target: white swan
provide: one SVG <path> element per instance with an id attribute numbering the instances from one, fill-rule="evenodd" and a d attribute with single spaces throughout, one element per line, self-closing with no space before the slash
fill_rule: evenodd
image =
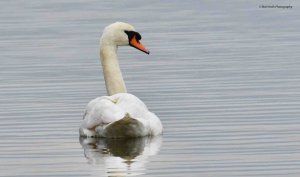
<path id="1" fill-rule="evenodd" d="M 162 125 L 160 120 L 154 113 L 150 112 L 142 101 L 134 95 L 127 93 L 126 87 L 120 69 L 117 57 L 117 50 L 118 46 L 125 46 L 129 45 L 142 51 L 149 54 L 149 51 L 138 41 L 142 38 L 139 33 L 135 31 L 134 27 L 126 23 L 121 22 L 117 22 L 110 25 L 105 28 L 100 41 L 100 55 L 107 92 L 109 96 L 105 96 L 99 97 L 89 102 L 86 108 L 84 118 L 79 130 L 81 136 L 94 137 L 107 137 L 111 138 L 128 137 L 154 136 L 162 133 Z"/>

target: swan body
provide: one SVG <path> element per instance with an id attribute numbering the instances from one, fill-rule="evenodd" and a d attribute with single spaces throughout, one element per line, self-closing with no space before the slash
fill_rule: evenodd
<path id="1" fill-rule="evenodd" d="M 150 112 L 144 103 L 137 97 L 127 92 L 127 91 L 117 59 L 117 50 L 118 46 L 124 46 L 129 45 L 149 54 L 149 51 L 138 41 L 142 38 L 139 33 L 135 32 L 134 27 L 126 23 L 116 22 L 106 27 L 101 38 L 100 47 L 100 55 L 107 92 L 109 96 L 102 96 L 90 101 L 87 106 L 85 112 L 84 117 L 79 130 L 81 136 L 92 137 L 106 137 L 111 138 L 130 137 L 153 136 L 158 135 L 162 133 L 162 125 L 159 118 L 154 113 Z"/>

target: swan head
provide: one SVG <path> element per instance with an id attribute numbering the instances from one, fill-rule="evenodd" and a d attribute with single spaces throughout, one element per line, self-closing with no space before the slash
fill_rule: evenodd
<path id="1" fill-rule="evenodd" d="M 137 32 L 135 30 L 133 26 L 127 23 L 121 22 L 115 22 L 115 23 L 108 25 L 104 30 L 101 39 L 101 44 L 107 45 L 126 46 L 131 46 L 139 50 L 148 54 L 150 53 L 143 45 L 140 41 L 141 39 L 141 35 Z"/>

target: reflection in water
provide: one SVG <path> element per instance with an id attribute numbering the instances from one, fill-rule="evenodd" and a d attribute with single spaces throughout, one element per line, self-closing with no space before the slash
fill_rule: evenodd
<path id="1" fill-rule="evenodd" d="M 104 163 L 106 170 L 107 176 L 111 177 L 116 176 L 133 176 L 142 174 L 145 169 L 145 165 L 149 156 L 156 155 L 161 147 L 162 141 L 162 136 L 156 137 L 149 137 L 126 139 L 105 139 L 80 137 L 80 142 L 84 150 L 84 154 L 90 164 L 99 164 Z"/>

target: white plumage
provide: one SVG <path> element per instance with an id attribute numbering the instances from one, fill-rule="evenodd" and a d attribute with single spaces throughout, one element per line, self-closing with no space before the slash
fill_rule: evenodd
<path id="1" fill-rule="evenodd" d="M 133 95 L 128 93 L 120 93 L 110 96 L 105 96 L 99 97 L 89 102 L 86 108 L 84 119 L 80 128 L 80 133 L 82 136 L 113 137 L 137 137 L 149 135 L 153 135 L 154 136 L 160 134 L 162 131 L 162 125 L 158 117 L 153 113 L 149 111 L 144 103 L 140 99 Z M 124 128 L 122 125 L 129 127 L 124 129 L 124 131 L 120 130 L 115 130 L 119 133 L 108 134 L 107 129 L 114 127 L 118 129 L 120 128 Z M 130 127 L 134 128 L 134 132 L 130 132 Z M 131 125 L 127 125 L 130 123 Z"/>
<path id="2" fill-rule="evenodd" d="M 105 96 L 99 97 L 89 102 L 86 108 L 84 118 L 80 127 L 80 135 L 90 137 L 108 137 L 112 138 L 127 137 L 154 136 L 162 133 L 162 125 L 159 118 L 154 113 L 150 112 L 144 103 L 140 99 L 133 95 L 128 93 L 120 70 L 116 54 L 118 46 L 126 45 L 130 45 L 146 53 L 150 53 L 139 41 L 140 34 L 134 31 L 133 26 L 120 22 L 116 22 L 106 27 L 101 38 L 100 51 L 101 61 L 106 85 L 107 91 L 109 96 Z"/>

